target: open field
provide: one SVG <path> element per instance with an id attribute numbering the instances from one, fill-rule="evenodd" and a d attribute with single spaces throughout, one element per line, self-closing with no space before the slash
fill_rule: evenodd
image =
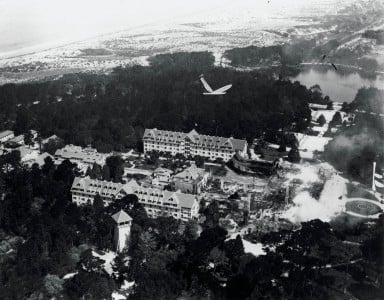
<path id="1" fill-rule="evenodd" d="M 89 39 L 53 46 L 43 49 L 39 48 L 31 52 L 18 50 L 13 56 L 10 52 L 6 55 L 0 52 L 0 83 L 27 81 L 50 76 L 50 71 L 46 75 L 43 71 L 49 70 L 57 75 L 72 72 L 78 70 L 96 72 L 105 72 L 119 65 L 147 64 L 146 58 L 152 55 L 169 52 L 186 51 L 212 51 L 215 55 L 217 65 L 223 64 L 222 57 L 225 50 L 238 47 L 245 47 L 249 45 L 266 46 L 288 43 L 294 40 L 315 38 L 321 43 L 334 39 L 344 39 L 346 45 L 350 42 L 351 32 L 362 30 L 361 26 L 350 25 L 350 31 L 344 31 L 351 17 L 361 10 L 353 6 L 346 10 L 347 6 L 354 2 L 350 0 L 344 0 L 337 3 L 324 0 L 301 7 L 296 8 L 290 5 L 279 7 L 266 7 L 264 12 L 253 9 L 241 8 L 235 11 L 229 7 L 221 8 L 216 11 L 207 11 L 190 17 L 182 22 L 176 20 L 148 25 L 129 30 L 103 35 Z M 370 20 L 369 24 L 376 27 L 381 25 L 380 21 Z M 362 40 L 354 34 L 354 40 Z"/>

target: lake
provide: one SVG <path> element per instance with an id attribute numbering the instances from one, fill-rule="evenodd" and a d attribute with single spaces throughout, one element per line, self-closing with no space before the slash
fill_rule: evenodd
<path id="1" fill-rule="evenodd" d="M 372 86 L 380 89 L 384 89 L 384 74 L 377 75 L 375 79 L 361 77 L 358 73 L 352 73 L 342 74 L 333 70 L 334 69 L 323 72 L 310 68 L 302 71 L 296 76 L 289 78 L 293 81 L 298 81 L 309 88 L 317 83 L 321 88 L 324 96 L 328 95 L 332 101 L 343 102 L 347 102 L 349 103 L 353 101 L 358 90 L 362 87 L 368 87 Z"/>

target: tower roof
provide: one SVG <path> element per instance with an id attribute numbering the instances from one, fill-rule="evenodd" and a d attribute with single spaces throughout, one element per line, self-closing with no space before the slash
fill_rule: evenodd
<path id="1" fill-rule="evenodd" d="M 120 223 L 130 221 L 132 221 L 132 219 L 127 213 L 122 210 L 118 211 L 120 212 L 115 213 L 112 217 L 115 221 L 116 223 Z"/>

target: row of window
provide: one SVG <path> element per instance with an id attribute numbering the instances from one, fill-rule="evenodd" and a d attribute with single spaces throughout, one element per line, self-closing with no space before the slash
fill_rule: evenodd
<path id="1" fill-rule="evenodd" d="M 217 157 L 218 156 L 224 157 L 227 156 L 225 155 L 230 156 L 233 152 L 229 150 L 222 150 L 219 152 L 212 152 L 204 150 L 198 149 L 192 149 L 192 154 L 207 156 L 213 156 Z M 145 152 L 146 151 L 155 150 L 178 153 L 182 153 L 184 151 L 177 149 L 173 149 L 166 147 L 153 146 L 153 147 L 147 146 L 149 147 L 144 147 Z M 185 149 L 185 151 L 188 151 L 188 149 Z M 154 148 L 156 147 L 157 149 Z"/>
<path id="2" fill-rule="evenodd" d="M 232 150 L 232 147 L 228 146 L 220 146 L 220 147 L 216 145 L 204 145 L 199 144 L 185 145 L 185 147 L 183 147 L 179 145 L 174 145 L 167 143 L 160 143 L 162 144 L 154 143 L 145 143 L 143 148 L 161 148 L 165 150 L 167 149 L 172 150 L 174 149 L 177 150 L 181 148 L 186 148 L 191 147 L 189 148 L 195 149 L 193 148 L 204 150 L 209 150 L 211 149 L 223 151 L 228 151 Z"/>

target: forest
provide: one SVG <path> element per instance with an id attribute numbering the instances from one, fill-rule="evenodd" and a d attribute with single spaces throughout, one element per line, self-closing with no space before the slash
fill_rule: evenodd
<path id="1" fill-rule="evenodd" d="M 101 198 L 96 195 L 93 205 L 77 206 L 70 201 L 69 188 L 76 173 L 76 167 L 67 160 L 56 167 L 48 157 L 41 168 L 35 165 L 30 170 L 21 167 L 19 154 L 15 151 L 3 157 L 0 162 L 2 171 L 0 175 L 2 192 L 5 196 L 0 203 L 0 233 L 2 237 L 0 257 L 0 299 L 109 299 L 111 294 L 124 280 L 136 282 L 133 292 L 128 299 L 225 299 L 348 299 L 355 297 L 362 299 L 379 299 L 383 292 L 383 247 L 384 221 L 383 217 L 369 225 L 341 216 L 329 224 L 318 220 L 302 223 L 301 229 L 294 231 L 285 230 L 262 235 L 258 239 L 264 246 L 265 254 L 257 257 L 246 253 L 240 236 L 228 240 L 226 230 L 219 226 L 219 211 L 217 201 L 200 210 L 206 221 L 200 224 L 195 221 L 183 223 L 170 217 L 149 218 L 135 195 L 130 195 L 104 208 Z M 113 249 L 112 242 L 114 225 L 111 215 L 123 208 L 133 219 L 129 247 L 114 259 L 112 276 L 103 270 L 103 260 L 92 255 L 92 251 Z M 64 274 L 75 273 L 72 278 L 63 279 Z M 2 251 L 8 242 L 10 250 Z"/>
<path id="2" fill-rule="evenodd" d="M 190 131 L 193 127 L 200 133 L 205 134 L 246 138 L 249 142 L 256 138 L 264 138 L 268 141 L 280 144 L 284 138 L 281 133 L 286 131 L 306 132 L 311 119 L 308 103 L 328 104 L 331 99 L 322 95 L 318 88 L 306 88 L 298 82 L 291 82 L 283 77 L 277 78 L 271 74 L 256 71 L 242 72 L 224 68 L 215 67 L 213 53 L 205 52 L 160 54 L 149 59 L 150 65 L 146 67 L 136 66 L 125 68 L 116 68 L 110 75 L 82 74 L 70 74 L 56 80 L 15 85 L 9 84 L 0 87 L 0 129 L 13 129 L 16 134 L 26 133 L 31 129 L 36 129 L 44 137 L 55 134 L 62 138 L 64 143 L 84 146 L 92 144 L 99 152 L 122 151 L 133 148 L 142 151 L 141 139 L 145 128 L 155 128 L 182 131 Z M 354 127 L 342 129 L 340 134 L 327 148 L 325 158 L 354 179 L 364 182 L 369 182 L 372 160 L 382 161 L 382 118 L 358 113 Z M 382 111 L 382 91 L 373 88 L 359 90 L 352 104 L 343 107 L 350 111 L 359 109 L 371 112 Z M 203 90 L 198 78 L 202 72 L 214 88 L 227 83 L 234 85 L 227 95 L 216 97 L 207 97 L 202 95 Z M 250 47 L 250 50 L 263 57 L 272 53 L 300 53 L 299 49 L 292 49 L 276 46 L 274 51 L 266 51 Z M 347 153 L 346 160 L 338 160 L 340 153 Z M 310 46 L 309 41 L 296 46 L 304 48 Z M 236 55 L 243 52 L 233 51 L 227 55 Z M 359 142 L 353 143 L 356 136 Z"/>
<path id="3" fill-rule="evenodd" d="M 376 59 L 362 56 L 367 53 L 368 49 L 363 46 L 356 47 L 354 50 L 347 47 L 341 47 L 340 43 L 335 39 L 331 39 L 325 43 L 317 45 L 315 38 L 310 40 L 297 40 L 288 44 L 268 46 L 256 46 L 252 45 L 247 47 L 230 49 L 225 52 L 224 56 L 229 62 L 231 66 L 243 68 L 261 67 L 270 68 L 271 65 L 280 66 L 282 74 L 294 74 L 295 70 L 299 70 L 299 65 L 304 62 L 310 62 L 319 63 L 331 68 L 330 60 L 334 63 L 355 66 L 362 68 L 365 72 L 361 72 L 361 76 L 371 76 L 378 67 L 378 63 Z M 369 35 L 370 38 L 375 38 L 379 42 L 381 37 L 380 32 L 368 33 L 366 31 L 365 35 Z M 323 57 L 328 55 L 332 52 L 332 57 Z"/>
<path id="4" fill-rule="evenodd" d="M 216 201 L 200 210 L 205 219 L 201 225 L 194 221 L 183 224 L 171 218 L 149 219 L 135 196 L 129 196 L 105 208 L 97 195 L 93 204 L 80 207 L 71 202 L 70 187 L 77 172 L 76 166 L 67 160 L 57 167 L 48 157 L 42 167 L 35 165 L 29 170 L 21 165 L 19 152 L 15 151 L 0 157 L 0 238 L 0 299 L 108 299 L 123 281 L 135 281 L 134 291 L 128 299 L 347 299 L 355 297 L 363 299 L 380 299 L 384 291 L 383 248 L 384 218 L 365 225 L 342 215 L 329 224 L 316 220 L 304 223 L 299 230 L 274 232 L 259 237 L 258 242 L 263 243 L 266 254 L 258 257 L 246 253 L 240 236 L 228 240 L 226 230 L 219 226 L 219 211 Z M 270 142 L 278 139 L 281 130 L 305 132 L 311 120 L 308 102 L 327 104 L 328 100 L 315 89 L 308 89 L 300 84 L 254 71 L 242 72 L 214 67 L 212 53 L 176 53 L 152 58 L 148 67 L 117 68 L 109 75 L 71 74 L 56 80 L 16 85 L 10 84 L 0 87 L 0 123 L 3 129 L 13 129 L 17 135 L 34 128 L 44 137 L 55 133 L 67 143 L 82 145 L 92 144 L 100 151 L 140 149 L 143 130 L 147 127 L 188 131 L 194 127 L 201 133 L 252 139 L 264 135 Z M 383 128 L 380 118 L 368 114 L 357 115 L 356 126 L 344 127 L 326 149 L 325 157 L 339 169 L 364 182 L 368 180 L 369 164 L 382 152 Z M 130 246 L 114 260 L 114 275 L 104 272 L 101 260 L 94 257 L 91 250 L 112 250 L 113 225 L 111 215 L 123 208 L 133 219 Z M 381 104 L 382 92 L 371 88 L 360 90 L 352 104 L 343 106 L 345 110 L 364 109 L 368 111 L 383 112 Z M 233 87 L 227 95 L 215 98 L 204 98 L 198 78 L 202 72 L 214 87 L 233 82 Z M 121 175 L 120 162 L 114 157 L 108 160 L 110 178 L 118 182 Z M 76 273 L 72 278 L 62 279 L 67 273 Z"/>
<path id="5" fill-rule="evenodd" d="M 374 161 L 378 162 L 378 173 L 384 166 L 384 117 L 376 114 L 384 114 L 383 98 L 384 100 L 384 90 L 379 90 L 370 86 L 370 88 L 361 88 L 356 95 L 354 101 L 343 108 L 347 111 L 353 111 L 357 109 L 365 111 L 366 113 L 356 113 L 354 125 L 349 127 L 342 127 L 338 134 L 334 138 L 325 148 L 324 159 L 328 161 L 338 169 L 343 172 L 352 179 L 370 185 L 372 178 L 372 170 Z"/>
<path id="6" fill-rule="evenodd" d="M 120 151 L 130 148 L 141 149 L 141 138 L 145 128 L 154 128 L 184 131 L 190 131 L 193 127 L 200 133 L 205 134 L 236 137 L 251 140 L 268 131 L 272 139 L 280 129 L 289 129 L 295 122 L 295 128 L 298 132 L 305 130 L 310 121 L 310 113 L 308 102 L 325 102 L 322 97 L 297 82 L 293 83 L 288 80 L 280 79 L 257 72 L 242 72 L 214 67 L 213 54 L 206 52 L 188 54 L 182 53 L 160 55 L 152 58 L 148 67 L 137 66 L 126 68 L 117 68 L 110 75 L 78 74 L 67 75 L 57 80 L 16 85 L 12 84 L 0 86 L 0 129 L 13 129 L 16 134 L 24 133 L 30 129 L 35 129 L 44 137 L 55 134 L 61 137 L 66 144 L 93 145 L 101 152 Z M 218 87 L 227 83 L 232 83 L 233 87 L 226 96 L 208 97 L 202 95 L 203 90 L 198 77 L 202 72 L 213 87 Z"/>

